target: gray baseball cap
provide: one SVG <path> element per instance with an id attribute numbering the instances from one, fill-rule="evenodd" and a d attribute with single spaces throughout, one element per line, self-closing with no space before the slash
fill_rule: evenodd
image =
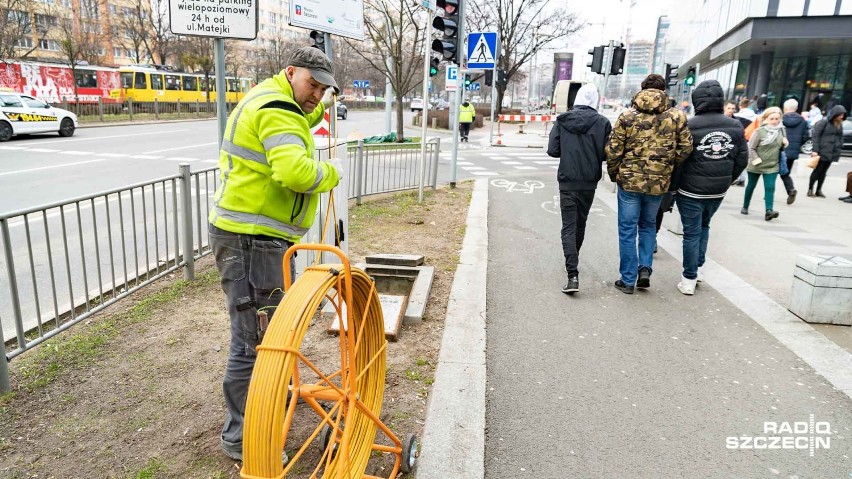
<path id="1" fill-rule="evenodd" d="M 340 90 L 334 78 L 334 69 L 332 64 L 328 57 L 321 51 L 318 48 L 306 46 L 298 49 L 293 53 L 288 61 L 287 65 L 292 66 L 305 68 L 309 70 L 314 80 L 325 85 L 333 87 L 338 94 Z"/>

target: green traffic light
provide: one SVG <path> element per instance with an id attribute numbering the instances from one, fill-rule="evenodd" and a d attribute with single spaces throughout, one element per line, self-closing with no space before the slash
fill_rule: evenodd
<path id="1" fill-rule="evenodd" d="M 693 77 L 687 77 L 685 80 L 685 82 L 687 86 L 691 86 L 694 84 L 695 78 Z"/>
<path id="2" fill-rule="evenodd" d="M 429 71 L 430 76 L 434 76 L 438 74 L 438 68 L 434 67 L 430 67 L 430 73 Z"/>

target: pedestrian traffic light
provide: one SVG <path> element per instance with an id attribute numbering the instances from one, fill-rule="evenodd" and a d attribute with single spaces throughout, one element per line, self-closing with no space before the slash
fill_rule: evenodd
<path id="1" fill-rule="evenodd" d="M 493 86 L 493 70 L 486 70 L 484 76 L 484 81 L 487 86 Z"/>
<path id="2" fill-rule="evenodd" d="M 623 44 L 619 43 L 613 47 L 611 64 L 610 71 L 610 75 L 617 75 L 622 74 L 625 60 L 626 50 Z"/>
<path id="3" fill-rule="evenodd" d="M 471 77 L 469 74 L 465 74 L 464 81 L 464 87 L 467 88 L 471 85 L 472 81 Z"/>
<path id="4" fill-rule="evenodd" d="M 436 57 L 432 57 L 430 61 L 430 69 L 429 73 L 430 77 L 438 74 L 439 70 L 440 63 L 440 59 Z"/>
<path id="5" fill-rule="evenodd" d="M 436 0 L 436 5 L 444 10 L 444 14 L 435 17 L 432 24 L 435 29 L 442 34 L 442 38 L 435 39 L 432 43 L 432 50 L 440 54 L 443 59 L 454 63 L 460 65 L 460 57 L 461 51 L 458 27 L 459 27 L 459 2 L 462 0 Z"/>
<path id="6" fill-rule="evenodd" d="M 320 32 L 316 31 L 310 31 L 310 37 L 312 41 L 312 46 L 319 49 L 325 53 L 325 43 L 324 34 Z"/>
<path id="7" fill-rule="evenodd" d="M 598 46 L 589 50 L 588 53 L 592 56 L 592 60 L 587 63 L 587 67 L 591 68 L 592 72 L 600 74 L 603 73 L 603 66 L 604 46 Z"/>
<path id="8" fill-rule="evenodd" d="M 673 65 L 669 63 L 666 63 L 666 70 L 665 75 L 666 83 L 668 87 L 676 86 L 677 84 L 678 71 L 679 65 Z"/>
<path id="9" fill-rule="evenodd" d="M 696 70 L 694 66 L 690 66 L 688 70 L 685 80 L 685 85 L 690 86 L 694 85 L 696 78 Z"/>

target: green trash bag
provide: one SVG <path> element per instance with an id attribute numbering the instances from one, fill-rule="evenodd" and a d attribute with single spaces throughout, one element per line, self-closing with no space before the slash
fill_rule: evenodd
<path id="1" fill-rule="evenodd" d="M 381 135 L 368 137 L 363 139 L 364 144 L 397 143 L 397 137 L 395 132 L 392 132 L 385 135 Z M 410 138 L 405 138 L 404 142 L 408 143 L 414 141 Z"/>

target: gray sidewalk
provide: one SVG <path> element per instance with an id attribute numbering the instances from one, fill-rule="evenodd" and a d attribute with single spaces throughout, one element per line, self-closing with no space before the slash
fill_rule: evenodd
<path id="1" fill-rule="evenodd" d="M 783 236 L 787 231 L 732 216 L 729 210 L 741 201 L 735 188 L 714 221 L 710 245 L 707 280 L 693 297 L 682 296 L 675 288 L 681 269 L 679 258 L 680 238 L 663 231 L 650 290 L 629 297 L 612 288 L 618 267 L 615 197 L 604 184 L 598 190 L 581 256 L 581 292 L 571 298 L 558 291 L 564 281 L 555 178 L 547 175 L 526 178 L 541 181 L 545 186 L 531 191 L 488 188 L 486 317 L 468 314 L 446 330 L 418 468 L 418 478 L 618 477 L 844 477 L 850 470 L 849 429 L 852 425 L 852 406 L 846 382 L 852 373 L 852 356 L 817 330 L 796 319 L 783 307 L 795 255 L 803 246 L 849 248 L 848 217 L 835 207 L 848 206 L 832 198 L 810 205 L 802 198 L 780 217 L 795 222 L 818 242 L 800 243 Z M 813 456 L 807 450 L 769 449 L 735 450 L 747 438 L 785 435 L 817 440 Z M 447 367 L 443 363 L 476 365 L 480 343 L 469 341 L 484 334 L 487 325 L 486 384 L 478 385 L 479 376 Z M 812 417 L 818 429 L 807 433 L 774 434 L 767 427 L 810 423 Z M 479 296 L 476 282 L 468 281 L 465 295 L 451 298 L 451 304 L 467 304 Z M 479 449 L 481 411 L 485 412 L 484 450 Z M 825 188 L 833 192 L 837 178 Z"/>

